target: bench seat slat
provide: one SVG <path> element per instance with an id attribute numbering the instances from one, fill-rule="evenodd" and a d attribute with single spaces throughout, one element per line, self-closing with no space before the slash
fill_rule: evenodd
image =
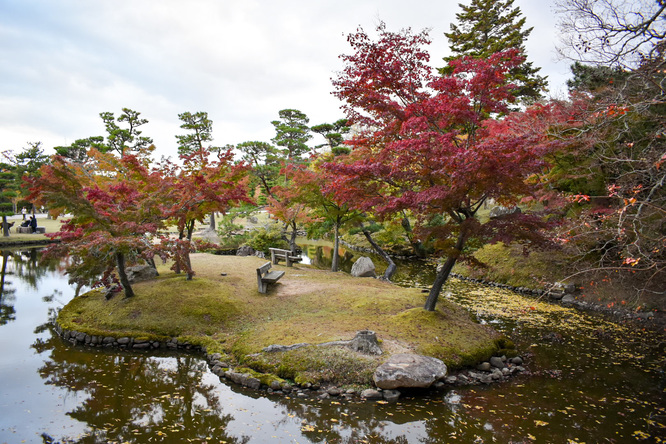
<path id="1" fill-rule="evenodd" d="M 266 282 L 273 283 L 277 282 L 285 273 L 284 271 L 271 271 L 264 276 L 262 277 L 262 281 Z"/>

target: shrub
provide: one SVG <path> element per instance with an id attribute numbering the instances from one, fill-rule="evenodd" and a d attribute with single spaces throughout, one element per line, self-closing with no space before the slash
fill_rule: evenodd
<path id="1" fill-rule="evenodd" d="M 252 233 L 251 237 L 248 241 L 247 244 L 257 251 L 262 251 L 267 255 L 269 252 L 269 248 L 277 248 L 288 249 L 289 245 L 285 238 L 281 229 L 275 226 L 267 229 L 263 228 L 257 230 Z"/>

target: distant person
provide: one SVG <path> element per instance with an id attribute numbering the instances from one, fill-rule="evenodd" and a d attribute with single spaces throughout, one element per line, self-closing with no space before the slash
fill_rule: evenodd
<path id="1" fill-rule="evenodd" d="M 37 223 L 36 216 L 32 215 L 31 218 L 30 222 L 30 226 L 32 229 L 32 233 L 35 233 L 37 228 Z"/>
<path id="2" fill-rule="evenodd" d="M 23 220 L 26 220 L 26 217 L 27 211 L 25 207 L 23 207 L 21 211 L 22 212 Z"/>

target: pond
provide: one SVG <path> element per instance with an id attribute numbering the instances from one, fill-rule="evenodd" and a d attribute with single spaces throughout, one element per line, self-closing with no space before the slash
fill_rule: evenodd
<path id="1" fill-rule="evenodd" d="M 181 353 L 120 353 L 71 346 L 53 334 L 50 324 L 55 312 L 75 294 L 58 262 L 38 264 L 38 250 L 3 250 L 0 283 L 0 343 L 3 353 L 0 370 L 0 443 L 104 443 L 192 442 L 205 443 L 323 442 L 336 443 L 543 442 L 659 442 L 665 436 L 664 350 L 658 336 L 511 293 L 455 281 L 445 289 L 481 322 L 488 322 L 514 339 L 526 357 L 530 373 L 503 384 L 457 388 L 453 391 L 413 394 L 394 403 L 350 401 L 340 399 L 314 400 L 268 395 L 220 382 L 200 356 Z M 425 284 L 430 277 L 420 265 L 402 266 L 400 281 L 407 285 Z M 325 244 L 303 248 L 313 263 L 327 257 L 330 251 Z M 343 263 L 352 263 L 349 253 Z"/>

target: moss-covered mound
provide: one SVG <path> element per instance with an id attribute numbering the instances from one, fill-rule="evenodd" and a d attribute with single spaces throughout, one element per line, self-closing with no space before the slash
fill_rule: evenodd
<path id="1" fill-rule="evenodd" d="M 412 352 L 437 357 L 454 368 L 487 359 L 496 349 L 497 333 L 485 326 L 474 323 L 463 309 L 442 299 L 434 313 L 421 309 L 426 296 L 417 289 L 405 289 L 371 278 L 353 278 L 343 273 L 333 273 L 299 265 L 289 268 L 278 265 L 274 269 L 287 271 L 285 276 L 264 295 L 257 292 L 256 268 L 267 261 L 259 258 L 194 254 L 192 260 L 196 275 L 193 281 L 186 281 L 184 276 L 171 273 L 165 265 L 156 280 L 134 284 L 135 298 L 123 299 L 121 293 L 108 301 L 95 290 L 73 300 L 59 313 L 58 322 L 63 329 L 74 330 L 92 335 L 157 339 L 174 338 L 205 346 L 209 353 L 222 352 L 231 363 L 303 382 L 369 383 L 373 369 L 391 353 Z M 261 353 L 264 348 L 273 344 L 288 345 L 300 343 L 316 344 L 349 339 L 365 328 L 376 332 L 385 353 L 379 357 L 366 357 L 338 347 L 308 347 L 282 353 Z"/>

